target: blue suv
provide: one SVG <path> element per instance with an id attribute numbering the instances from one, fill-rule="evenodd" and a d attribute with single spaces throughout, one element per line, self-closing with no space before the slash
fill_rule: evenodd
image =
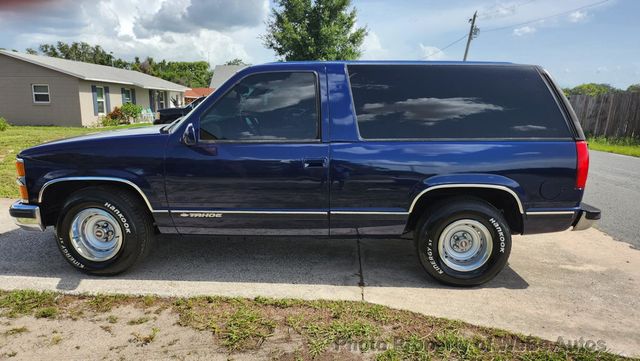
<path id="1" fill-rule="evenodd" d="M 239 72 L 184 117 L 168 125 L 107 132 L 56 141 L 26 149 L 17 156 L 18 182 L 22 198 L 9 211 L 21 227 L 41 229 L 54 226 L 60 251 L 71 265 L 90 274 L 111 275 L 124 271 L 146 256 L 157 233 L 175 233 L 183 235 L 357 237 L 400 237 L 414 240 L 419 260 L 429 275 L 446 284 L 465 286 L 481 284 L 493 278 L 507 264 L 513 235 L 587 229 L 601 215 L 599 210 L 581 202 L 588 172 L 588 150 L 583 132 L 568 101 L 546 71 L 538 66 L 498 63 L 410 62 L 282 62 L 249 67 Z"/>

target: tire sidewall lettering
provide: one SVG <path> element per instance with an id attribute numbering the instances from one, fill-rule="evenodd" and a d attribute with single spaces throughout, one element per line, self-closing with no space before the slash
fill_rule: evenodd
<path id="1" fill-rule="evenodd" d="M 434 247 L 433 243 L 434 243 L 430 236 L 427 239 L 427 243 L 425 253 L 427 257 L 427 260 L 430 266 L 439 274 L 443 274 L 444 272 L 436 260 L 436 255 L 434 251 Z"/>
<path id="2" fill-rule="evenodd" d="M 505 253 L 506 243 L 506 239 L 503 226 L 494 218 L 493 217 L 489 219 L 489 223 L 493 226 L 498 236 L 499 252 L 504 254 Z"/>
<path id="3" fill-rule="evenodd" d="M 74 266 L 78 268 L 83 269 L 85 268 L 85 265 L 76 259 L 71 253 L 65 244 L 63 239 L 62 237 L 58 237 L 58 241 L 60 248 L 61 251 L 64 257 Z"/>
<path id="4" fill-rule="evenodd" d="M 118 218 L 122 225 L 124 229 L 125 234 L 132 234 L 132 229 L 128 221 L 123 212 L 122 212 L 115 206 L 109 202 L 105 202 L 103 206 L 108 210 L 110 211 Z"/>

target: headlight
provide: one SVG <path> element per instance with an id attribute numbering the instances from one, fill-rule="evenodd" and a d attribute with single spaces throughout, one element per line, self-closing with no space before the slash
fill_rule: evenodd
<path id="1" fill-rule="evenodd" d="M 17 178 L 17 182 L 19 189 L 20 197 L 24 204 L 29 202 L 28 192 L 27 190 L 25 177 L 26 175 L 24 163 L 22 159 L 17 158 L 16 161 Z"/>

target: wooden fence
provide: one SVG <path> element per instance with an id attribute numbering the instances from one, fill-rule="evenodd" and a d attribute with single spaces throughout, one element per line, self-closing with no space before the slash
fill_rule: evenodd
<path id="1" fill-rule="evenodd" d="M 578 95 L 571 95 L 570 101 L 577 115 L 583 129 L 587 135 L 613 137 L 629 137 L 640 138 L 640 93 L 622 92 L 596 96 Z"/>

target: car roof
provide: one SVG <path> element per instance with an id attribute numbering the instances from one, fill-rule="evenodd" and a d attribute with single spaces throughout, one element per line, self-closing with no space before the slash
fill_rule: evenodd
<path id="1" fill-rule="evenodd" d="M 350 61 L 296 61 L 274 62 L 267 63 L 264 65 L 275 65 L 279 64 L 283 65 L 290 64 L 305 64 L 309 65 L 314 64 L 335 64 L 358 65 L 366 65 L 370 64 L 381 65 L 435 65 L 439 64 L 456 65 L 521 65 L 508 62 L 486 61 L 432 61 L 410 60 L 352 60 Z"/>

